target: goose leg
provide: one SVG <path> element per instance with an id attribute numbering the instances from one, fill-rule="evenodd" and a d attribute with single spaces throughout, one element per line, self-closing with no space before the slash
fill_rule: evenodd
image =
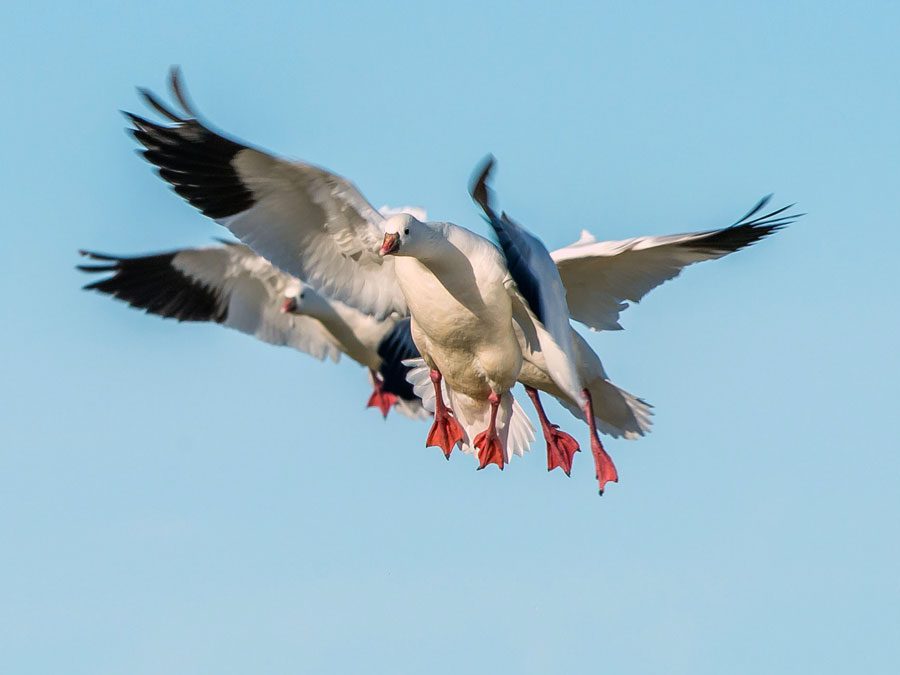
<path id="1" fill-rule="evenodd" d="M 370 372 L 373 383 L 373 392 L 369 399 L 366 408 L 376 407 L 380 410 L 384 418 L 386 418 L 391 407 L 397 403 L 397 397 L 393 394 L 384 390 L 383 383 L 378 373 L 374 370 L 370 368 Z"/>
<path id="2" fill-rule="evenodd" d="M 496 392 L 492 392 L 488 398 L 491 408 L 489 425 L 487 430 L 478 434 L 474 440 L 474 445 L 479 451 L 480 465 L 479 470 L 490 464 L 496 464 L 502 471 L 505 463 L 504 451 L 499 437 L 496 431 L 496 419 L 501 397 Z"/>
<path id="3" fill-rule="evenodd" d="M 426 447 L 439 446 L 448 460 L 454 446 L 462 440 L 464 435 L 462 428 L 456 419 L 452 415 L 452 411 L 444 404 L 441 385 L 442 375 L 438 370 L 430 370 L 430 377 L 433 383 L 435 392 L 435 402 L 434 421 L 426 440 Z"/>
<path id="4" fill-rule="evenodd" d="M 585 407 L 585 415 L 591 431 L 591 445 L 596 471 L 596 477 L 599 483 L 599 494 L 602 495 L 607 482 L 618 482 L 618 474 L 612 459 L 605 450 L 600 440 L 596 426 L 596 422 L 593 410 L 591 394 L 586 387 L 582 392 L 586 400 Z"/>
<path id="5" fill-rule="evenodd" d="M 568 477 L 571 472 L 574 453 L 580 451 L 577 441 L 570 435 L 565 432 L 559 431 L 558 425 L 552 424 L 547 417 L 544 410 L 537 389 L 525 386 L 526 391 L 533 403 L 538 415 L 547 447 L 547 462 L 548 472 L 559 466 Z"/>

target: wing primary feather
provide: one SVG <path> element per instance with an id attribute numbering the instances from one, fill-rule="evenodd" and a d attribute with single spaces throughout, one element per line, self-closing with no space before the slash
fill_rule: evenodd
<path id="1" fill-rule="evenodd" d="M 173 261 L 178 252 L 132 257 L 117 257 L 85 252 L 88 257 L 109 261 L 110 265 L 102 266 L 83 265 L 77 268 L 88 273 L 112 272 L 114 274 L 83 286 L 84 290 L 91 290 L 110 295 L 146 312 L 181 321 L 209 321 L 220 323 L 226 321 L 228 313 L 228 303 L 218 290 L 188 276 L 174 266 Z"/>
<path id="2" fill-rule="evenodd" d="M 470 195 L 483 210 L 485 219 L 492 228 L 506 260 L 508 269 L 520 292 L 537 318 L 543 322 L 547 316 L 542 302 L 540 282 L 533 267 L 536 251 L 542 248 L 549 261 L 549 254 L 537 240 L 504 214 L 499 217 L 493 206 L 493 192 L 488 184 L 495 162 L 493 155 L 488 155 L 476 169 L 475 176 L 470 183 Z"/>
<path id="3" fill-rule="evenodd" d="M 140 95 L 148 105 L 165 117 L 174 122 L 179 123 L 183 123 L 187 121 L 185 118 L 180 117 L 167 107 L 149 90 L 139 86 L 138 91 Z"/>
<path id="4" fill-rule="evenodd" d="M 762 207 L 769 202 L 771 194 L 761 200 L 750 212 L 732 226 L 719 230 L 712 231 L 684 241 L 676 245 L 682 248 L 703 251 L 735 252 L 748 246 L 791 224 L 805 214 L 784 214 L 795 205 L 791 204 L 762 215 L 757 216 Z"/>
<path id="5" fill-rule="evenodd" d="M 764 196 L 742 217 L 734 224 L 739 224 L 744 222 L 762 209 L 771 199 L 773 195 L 772 193 Z"/>
<path id="6" fill-rule="evenodd" d="M 76 267 L 79 271 L 88 272 L 102 272 L 115 271 L 117 268 L 115 264 L 106 264 L 88 265 L 77 265 Z"/>
<path id="7" fill-rule="evenodd" d="M 198 113 L 189 96 L 179 67 L 171 67 L 167 81 L 169 96 L 160 96 L 144 89 L 138 90 L 155 121 L 124 111 L 131 135 L 142 148 L 137 150 L 179 194 L 204 214 L 214 219 L 289 274 L 321 285 L 324 291 L 382 319 L 392 312 L 406 312 L 405 300 L 392 280 L 393 261 L 380 258 L 375 252 L 383 234 L 380 215 L 348 180 L 308 163 L 286 161 L 229 137 L 208 125 Z"/>
<path id="8" fill-rule="evenodd" d="M 120 259 L 118 257 L 91 251 L 83 249 L 79 249 L 78 253 L 82 256 L 91 259 L 96 260 L 113 261 L 117 261 Z"/>
<path id="9" fill-rule="evenodd" d="M 481 162 L 476 169 L 473 179 L 470 183 L 469 191 L 474 201 L 485 211 L 489 223 L 492 218 L 493 210 L 490 203 L 490 189 L 487 182 L 495 164 L 495 158 L 492 154 L 488 154 Z"/>
<path id="10" fill-rule="evenodd" d="M 170 69 L 170 74 L 169 81 L 171 90 L 174 96 L 185 112 L 194 118 L 199 120 L 199 116 L 190 101 L 183 80 L 183 76 L 179 65 L 173 65 Z"/>
<path id="11" fill-rule="evenodd" d="M 490 154 L 484 161 L 474 181 L 470 182 L 470 194 L 481 207 L 496 236 L 505 257 L 508 270 L 526 307 L 542 326 L 538 333 L 539 342 L 548 364 L 550 375 L 560 388 L 576 400 L 580 400 L 580 385 L 576 368 L 566 292 L 556 265 L 543 243 L 526 229 L 503 213 L 499 216 L 491 203 L 493 195 L 488 183 L 495 161 Z"/>

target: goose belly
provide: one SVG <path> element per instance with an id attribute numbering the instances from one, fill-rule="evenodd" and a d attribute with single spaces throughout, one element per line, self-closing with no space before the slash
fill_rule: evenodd
<path id="1" fill-rule="evenodd" d="M 522 355 L 512 327 L 512 311 L 510 299 L 504 287 L 499 283 L 484 288 L 448 290 L 434 275 L 417 270 L 415 275 L 404 275 L 401 271 L 402 265 L 398 265 L 398 276 L 411 313 L 413 338 L 429 365 L 437 368 L 452 389 L 478 399 L 485 399 L 492 390 L 500 392 L 507 390 L 515 383 L 522 361 Z"/>

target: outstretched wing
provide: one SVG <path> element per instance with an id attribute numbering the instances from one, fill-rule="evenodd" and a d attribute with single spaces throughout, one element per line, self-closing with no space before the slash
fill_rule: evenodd
<path id="1" fill-rule="evenodd" d="M 573 318 L 596 330 L 620 330 L 619 313 L 628 307 L 627 301 L 638 302 L 652 289 L 675 277 L 687 266 L 697 262 L 716 259 L 746 247 L 791 223 L 803 214 L 785 215 L 792 205 L 759 215 L 771 199 L 771 194 L 761 200 L 742 218 L 733 225 L 719 230 L 654 237 L 642 237 L 619 241 L 599 242 L 585 230 L 580 241 L 551 253 L 567 292 L 569 309 Z"/>
<path id="2" fill-rule="evenodd" d="M 518 312 L 519 321 L 538 321 L 542 325 L 536 326 L 536 333 L 551 376 L 558 385 L 577 402 L 581 400 L 581 384 L 578 376 L 565 288 L 553 259 L 541 241 L 504 213 L 498 214 L 493 205 L 493 193 L 487 182 L 494 165 L 494 158 L 489 155 L 470 186 L 470 193 L 484 212 L 485 218 L 494 231 L 519 295 L 524 302 L 526 312 Z"/>
<path id="3" fill-rule="evenodd" d="M 335 339 L 319 321 L 310 317 L 281 313 L 281 307 L 286 294 L 299 293 L 300 282 L 281 271 L 243 245 L 229 244 L 217 247 L 185 249 L 145 256 L 125 257 L 82 251 L 82 255 L 98 262 L 77 266 L 81 270 L 89 273 L 110 275 L 84 286 L 85 290 L 92 290 L 113 296 L 149 313 L 182 321 L 203 321 L 217 323 L 256 337 L 271 344 L 289 346 L 321 359 L 328 357 L 337 362 L 341 352 Z"/>
<path id="4" fill-rule="evenodd" d="M 348 180 L 310 164 L 287 161 L 222 135 L 200 120 L 187 98 L 177 68 L 169 76 L 172 94 L 181 110 L 171 110 L 148 90 L 139 90 L 145 101 L 171 124 L 161 124 L 128 112 L 132 134 L 144 148 L 142 155 L 159 169 L 159 175 L 173 186 L 174 190 L 203 213 L 228 228 L 235 236 L 274 264 L 330 296 L 380 318 L 392 312 L 406 313 L 405 301 L 394 279 L 393 260 L 376 255 L 383 236 L 381 228 L 383 217 Z"/>

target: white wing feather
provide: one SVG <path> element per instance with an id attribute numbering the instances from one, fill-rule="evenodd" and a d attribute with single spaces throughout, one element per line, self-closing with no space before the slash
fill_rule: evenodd
<path id="1" fill-rule="evenodd" d="M 513 455 L 523 456 L 535 438 L 534 428 L 529 418 L 510 392 L 503 394 L 497 419 L 499 435 L 506 452 L 505 459 L 508 463 Z M 442 381 L 442 394 L 463 428 L 464 438 L 460 449 L 467 454 L 476 454 L 476 450 L 471 444 L 471 439 L 486 428 L 489 420 L 489 407 L 482 401 L 477 401 L 451 390 Z M 403 360 L 410 369 L 407 374 L 407 380 L 413 387 L 414 392 L 422 401 L 422 407 L 430 413 L 434 413 L 435 401 L 434 388 L 429 376 L 430 370 L 422 358 Z"/>
<path id="2" fill-rule="evenodd" d="M 347 180 L 311 165 L 287 162 L 248 148 L 238 153 L 233 162 L 239 176 L 254 196 L 256 203 L 246 211 L 218 220 L 241 240 L 282 269 L 304 280 L 326 294 L 381 319 L 392 312 L 406 313 L 405 301 L 394 279 L 393 258 L 381 258 L 377 252 L 383 236 L 381 225 L 383 218 Z"/>
<path id="3" fill-rule="evenodd" d="M 190 249 L 183 250 L 173 257 L 172 265 L 182 273 L 216 292 L 227 304 L 227 315 L 223 324 L 271 344 L 291 347 L 319 359 L 329 358 L 335 362 L 339 359 L 341 352 L 336 340 L 318 320 L 305 316 L 281 313 L 281 306 L 286 295 L 299 292 L 300 281 L 282 272 L 243 245 L 227 245 L 222 247 Z"/>
<path id="4" fill-rule="evenodd" d="M 722 229 L 665 236 L 638 237 L 619 241 L 598 242 L 586 229 L 577 242 L 551 253 L 567 291 L 567 300 L 572 317 L 594 329 L 603 330 L 620 330 L 619 315 L 628 306 L 627 301 L 638 302 L 653 288 L 677 276 L 687 266 L 697 262 L 719 258 L 748 246 L 791 223 L 803 214 L 784 214 L 792 206 L 786 206 L 759 216 L 770 199 L 771 195 L 760 200 L 745 216 L 731 226 Z"/>
<path id="5" fill-rule="evenodd" d="M 205 214 L 231 230 L 240 240 L 278 267 L 333 297 L 381 319 L 392 312 L 406 313 L 406 304 L 393 276 L 393 258 L 383 259 L 376 253 L 383 237 L 382 226 L 384 218 L 348 180 L 312 164 L 287 161 L 219 133 L 200 119 L 188 99 L 177 67 L 170 73 L 170 84 L 178 109 L 170 109 L 149 91 L 140 90 L 146 103 L 168 121 L 164 125 L 127 112 L 135 139 L 145 147 L 144 157 L 159 168 L 159 175 L 173 186 L 176 192 Z"/>

